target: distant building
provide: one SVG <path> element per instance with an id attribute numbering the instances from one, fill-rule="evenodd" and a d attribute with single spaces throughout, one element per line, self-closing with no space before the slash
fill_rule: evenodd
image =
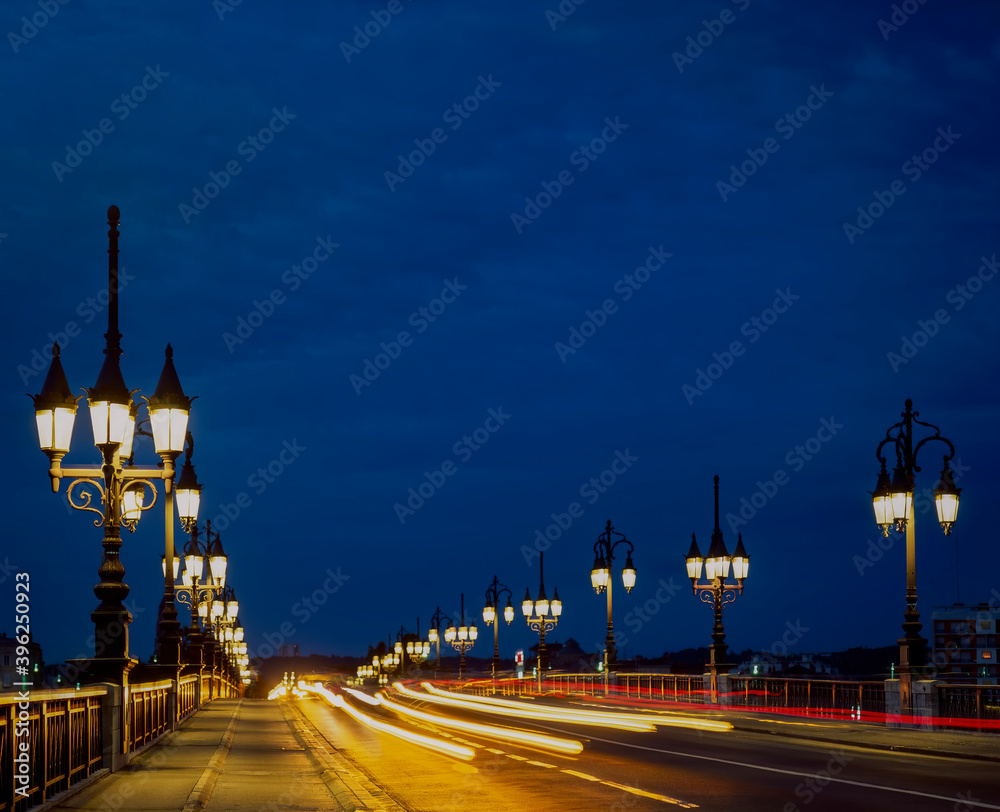
<path id="1" fill-rule="evenodd" d="M 1000 622 L 1000 609 L 991 607 L 984 602 L 977 605 L 954 604 L 950 607 L 938 607 L 933 610 L 933 635 L 931 643 L 931 660 L 938 668 L 938 679 L 952 683 L 997 685 L 998 622 Z"/>
<path id="2" fill-rule="evenodd" d="M 16 683 L 31 682 L 30 687 L 39 687 L 44 666 L 41 646 L 32 640 L 25 645 L 28 650 L 29 665 L 20 667 L 26 669 L 27 673 L 18 673 L 17 658 L 18 643 L 15 637 L 9 637 L 5 632 L 0 634 L 0 691 L 17 691 L 27 689 Z"/>
<path id="3" fill-rule="evenodd" d="M 732 673 L 753 676 L 807 676 L 830 675 L 837 673 L 835 669 L 819 655 L 806 653 L 778 656 L 766 651 L 752 654 L 749 660 L 742 661 Z"/>

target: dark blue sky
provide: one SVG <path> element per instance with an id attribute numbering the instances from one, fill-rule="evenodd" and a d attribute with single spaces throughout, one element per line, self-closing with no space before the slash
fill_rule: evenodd
<path id="1" fill-rule="evenodd" d="M 741 531 L 752 562 L 744 595 L 725 612 L 731 647 L 769 648 L 795 626 L 800 651 L 892 644 L 900 634 L 905 580 L 902 542 L 865 567 L 877 534 L 868 494 L 878 473 L 874 449 L 908 398 L 956 444 L 964 493 L 957 528 L 946 539 L 930 512 L 917 515 L 917 568 L 921 611 L 956 600 L 956 559 L 963 601 L 987 600 L 999 586 L 994 518 L 998 450 L 996 147 L 1000 12 L 989 2 L 926 3 L 905 21 L 889 3 L 639 2 L 214 3 L 146 4 L 73 1 L 48 18 L 42 3 L 5 3 L 2 244 L 6 290 L 4 415 L 10 451 L 2 471 L 9 567 L 31 572 L 34 632 L 50 661 L 89 654 L 101 531 L 51 493 L 28 398 L 42 386 L 31 364 L 58 336 L 71 388 L 93 386 L 102 360 L 108 204 L 121 207 L 123 373 L 128 386 L 152 394 L 169 340 L 186 394 L 198 396 L 191 418 L 204 510 L 222 532 L 252 651 L 286 631 L 302 653 L 355 653 L 440 608 L 479 616 L 481 656 L 491 652 L 478 610 L 494 573 L 520 597 L 539 583 L 535 541 L 551 524 L 545 586 L 558 587 L 565 613 L 555 640 L 573 636 L 589 651 L 603 645 L 606 603 L 588 585 L 593 543 L 608 519 L 635 542 L 636 589 L 614 593 L 623 656 L 709 644 L 712 614 L 691 595 L 682 560 L 695 530 L 705 551 L 712 530 L 712 475 L 720 474 L 725 537 L 731 551 Z M 161 587 L 162 511 L 155 507 L 123 546 L 135 654 L 149 656 Z M 97 463 L 84 407 L 65 463 Z M 934 488 L 942 457 L 933 445 L 922 452 L 918 488 Z M 520 616 L 500 637 L 504 655 L 535 640 Z M 5 577 L 10 612 L 0 628 L 13 629 L 13 577 Z M 310 612 L 301 602 L 318 590 L 325 603 Z M 154 463 L 151 445 L 138 445 L 137 462 Z"/>

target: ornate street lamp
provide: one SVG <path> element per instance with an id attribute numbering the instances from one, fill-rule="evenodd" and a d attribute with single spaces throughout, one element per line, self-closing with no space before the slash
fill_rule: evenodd
<path id="1" fill-rule="evenodd" d="M 460 652 L 460 680 L 465 666 L 465 656 L 466 650 L 471 649 L 478 636 L 478 632 L 474 620 L 470 626 L 465 626 L 464 613 L 464 593 L 461 593 L 461 624 L 457 629 L 450 621 L 445 633 L 445 640 L 455 649 Z"/>
<path id="2" fill-rule="evenodd" d="M 889 427 L 876 452 L 880 467 L 875 490 L 871 494 L 877 524 L 887 537 L 891 528 L 906 534 L 906 569 L 907 573 L 906 606 L 902 628 L 905 634 L 897 641 L 900 647 L 899 669 L 901 713 L 912 713 L 912 685 L 913 669 L 925 665 L 927 641 L 920 635 L 922 624 L 919 619 L 915 572 L 915 538 L 913 504 L 914 474 L 922 469 L 917 464 L 918 451 L 933 439 L 945 443 L 949 452 L 943 455 L 943 466 L 934 495 L 937 517 L 945 535 L 949 535 L 956 520 L 961 489 L 955 487 L 949 461 L 956 455 L 952 441 L 941 435 L 938 426 L 916 419 L 920 413 L 912 410 L 912 400 L 906 399 L 900 421 Z M 892 479 L 888 477 L 887 460 L 883 453 L 884 447 L 890 444 L 895 448 L 896 463 Z M 913 424 L 934 430 L 914 445 Z"/>
<path id="3" fill-rule="evenodd" d="M 599 536 L 594 545 L 595 560 L 591 573 L 591 583 L 598 595 L 607 592 L 607 628 L 604 663 L 606 669 L 617 664 L 617 654 L 614 637 L 612 611 L 612 587 L 611 568 L 614 558 L 614 550 L 620 544 L 628 544 L 628 551 L 625 564 L 622 570 L 622 581 L 627 593 L 631 592 L 636 580 L 636 572 L 632 560 L 633 544 L 622 534 L 615 531 L 608 519 L 605 532 Z M 612 544 L 612 534 L 621 538 Z"/>
<path id="4" fill-rule="evenodd" d="M 538 597 L 535 601 L 531 600 L 529 589 L 526 589 L 525 597 L 522 603 L 522 612 L 529 628 L 539 633 L 539 643 L 537 651 L 538 682 L 540 691 L 544 675 L 548 667 L 548 660 L 545 639 L 546 632 L 555 628 L 562 613 L 562 604 L 556 588 L 551 604 L 547 598 L 544 586 L 544 552 L 540 552 L 540 575 Z"/>
<path id="5" fill-rule="evenodd" d="M 495 575 L 492 584 L 486 588 L 485 597 L 485 605 L 483 611 L 483 618 L 485 623 L 494 627 L 494 651 L 492 661 L 492 675 L 495 680 L 499 663 L 498 632 L 499 623 L 497 612 L 501 596 L 506 593 L 508 597 L 506 605 L 503 611 L 504 618 L 509 626 L 515 615 L 514 607 L 511 602 L 512 596 L 511 590 L 499 582 Z"/>
<path id="6" fill-rule="evenodd" d="M 418 665 L 422 663 L 429 657 L 430 649 L 430 642 L 422 640 L 420 636 L 420 620 L 418 616 L 417 621 L 417 631 L 415 635 L 411 633 L 406 633 L 401 629 L 399 638 L 402 642 L 405 653 L 406 660 Z"/>
<path id="7" fill-rule="evenodd" d="M 749 561 L 740 534 L 735 552 L 731 557 L 726 548 L 719 522 L 719 478 L 714 476 L 715 522 L 708 557 L 702 558 L 693 532 L 691 546 L 686 557 L 687 575 L 691 579 L 693 592 L 701 601 L 714 606 L 714 622 L 709 666 L 712 702 L 718 702 L 718 677 L 727 674 L 732 666 L 726 664 L 727 648 L 722 617 L 722 606 L 736 600 L 737 594 L 742 594 L 744 581 L 748 575 Z M 703 565 L 708 584 L 697 583 L 702 576 Z M 736 583 L 726 582 L 731 567 Z"/>
<path id="8" fill-rule="evenodd" d="M 436 669 L 440 669 L 440 647 L 441 639 L 440 626 L 449 618 L 441 612 L 440 607 L 436 607 L 436 611 L 430 620 L 430 628 L 428 632 L 428 639 L 429 643 L 436 644 L 436 652 L 437 656 L 436 663 Z"/>
<path id="9" fill-rule="evenodd" d="M 53 492 L 58 492 L 61 478 L 72 477 L 66 493 L 71 508 L 97 513 L 96 526 L 103 528 L 103 557 L 98 571 L 101 581 L 93 589 L 101 604 L 91 614 L 101 656 L 85 662 L 84 667 L 97 677 L 127 685 L 127 675 L 136 661 L 129 656 L 128 627 L 132 619 L 123 602 L 130 589 L 123 581 L 124 569 L 119 557 L 122 524 L 132 532 L 142 512 L 154 506 L 157 492 L 152 480 L 162 480 L 166 504 L 165 537 L 164 609 L 161 624 L 164 644 L 161 660 L 175 666 L 179 658 L 179 630 L 172 592 L 173 548 L 173 494 L 174 462 L 182 450 L 191 401 L 183 392 L 173 364 L 171 347 L 167 345 L 165 362 L 154 395 L 146 400 L 156 451 L 161 459 L 161 467 L 123 467 L 123 462 L 130 457 L 138 406 L 123 379 L 119 362 L 121 352 L 118 316 L 118 228 L 120 213 L 116 205 L 108 208 L 109 295 L 105 358 L 95 385 L 87 390 L 93 437 L 102 458 L 101 466 L 62 467 L 62 459 L 69 450 L 78 399 L 71 394 L 56 346 L 41 392 L 33 398 L 40 447 L 50 460 L 49 473 Z M 182 521 L 191 519 L 190 504 L 182 508 Z M 145 490 L 148 486 L 152 498 L 147 500 Z"/>

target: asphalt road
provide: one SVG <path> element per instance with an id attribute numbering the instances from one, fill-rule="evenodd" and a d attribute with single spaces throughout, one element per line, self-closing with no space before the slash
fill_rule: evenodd
<path id="1" fill-rule="evenodd" d="M 423 811 L 517 810 L 647 810 L 674 807 L 710 810 L 830 811 L 955 810 L 1000 809 L 1000 763 L 879 751 L 741 731 L 701 732 L 667 727 L 648 733 L 558 724 L 538 724 L 519 720 L 515 726 L 577 739 L 584 743 L 583 753 L 569 757 L 506 742 L 424 725 L 417 728 L 389 712 L 354 702 L 364 712 L 398 725 L 475 746 L 477 756 L 470 763 L 442 755 L 369 728 L 318 698 L 299 702 L 305 717 L 331 744 L 402 809 Z M 513 724 L 490 716 L 412 703 L 434 713 L 497 724 Z"/>

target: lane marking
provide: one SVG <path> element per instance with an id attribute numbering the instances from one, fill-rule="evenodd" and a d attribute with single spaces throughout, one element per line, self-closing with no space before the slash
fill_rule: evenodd
<path id="1" fill-rule="evenodd" d="M 529 764 L 546 768 L 556 768 L 556 765 L 537 761 L 532 761 L 530 760 L 526 762 Z"/>
<path id="2" fill-rule="evenodd" d="M 586 780 L 600 783 L 601 779 L 587 774 L 572 770 L 566 769 L 560 770 L 566 774 Z"/>
<path id="3" fill-rule="evenodd" d="M 602 784 L 637 795 L 672 804 L 685 808 L 698 808 L 698 804 L 687 803 L 674 798 L 642 790 L 638 788 L 607 781 L 601 781 Z"/>

